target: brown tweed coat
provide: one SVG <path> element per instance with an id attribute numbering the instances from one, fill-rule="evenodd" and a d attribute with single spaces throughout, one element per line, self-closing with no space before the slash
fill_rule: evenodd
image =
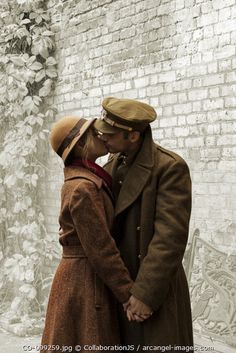
<path id="1" fill-rule="evenodd" d="M 63 247 L 63 256 L 57 270 L 52 284 L 46 317 L 46 321 L 41 344 L 49 347 L 41 352 L 51 352 L 52 345 L 58 346 L 61 350 L 66 346 L 72 347 L 68 351 L 76 352 L 76 345 L 81 345 L 83 350 L 83 345 L 114 345 L 120 343 L 116 312 L 116 299 L 121 303 L 127 301 L 130 295 L 129 291 L 132 285 L 129 274 L 122 261 L 113 239 L 110 234 L 114 211 L 111 199 L 104 187 L 102 179 L 85 168 L 77 167 L 64 167 L 65 180 L 61 195 L 61 211 L 59 220 L 64 232 L 60 239 L 60 243 Z M 96 352 L 93 348 L 90 352 Z"/>
<path id="2" fill-rule="evenodd" d="M 157 145 L 153 141 L 150 127 L 145 134 L 142 146 L 132 164 L 126 167 L 126 173 L 120 183 L 122 184 L 115 207 L 116 241 L 122 257 L 132 277 L 135 281 L 131 291 L 135 296 L 154 309 L 154 314 L 148 319 L 142 323 L 128 323 L 121 310 L 120 324 L 123 343 L 163 346 L 170 346 L 168 352 L 175 352 L 174 346 L 193 346 L 191 311 L 188 286 L 182 262 L 187 242 L 191 209 L 191 181 L 187 164 L 180 156 Z M 105 169 L 113 176 L 113 180 L 117 180 L 116 176 L 119 172 L 119 154 L 115 154 L 106 164 Z"/>

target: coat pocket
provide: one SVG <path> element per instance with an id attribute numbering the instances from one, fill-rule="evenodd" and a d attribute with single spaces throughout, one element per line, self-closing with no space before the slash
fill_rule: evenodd
<path id="1" fill-rule="evenodd" d="M 98 277 L 99 276 L 95 274 L 95 308 L 98 310 L 102 308 L 103 302 L 104 282 L 103 284 L 102 280 Z"/>

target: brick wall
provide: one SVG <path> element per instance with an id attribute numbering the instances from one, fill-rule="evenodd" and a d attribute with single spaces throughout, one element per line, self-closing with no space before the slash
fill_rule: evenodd
<path id="1" fill-rule="evenodd" d="M 87 117 L 93 117 L 100 114 L 100 106 L 102 98 L 109 95 L 142 100 L 154 106 L 159 117 L 153 128 L 155 140 L 163 146 L 175 151 L 184 157 L 190 166 L 193 182 L 193 209 L 191 225 L 191 234 L 195 228 L 200 228 L 200 236 L 213 243 L 219 248 L 228 251 L 236 248 L 236 172 L 236 97 L 236 57 L 235 53 L 236 35 L 236 0 L 115 0 L 71 1 L 62 1 L 52 19 L 56 36 L 59 77 L 52 102 L 56 105 L 58 112 L 57 118 L 66 114 L 76 114 Z M 62 175 L 58 160 L 51 156 L 45 209 L 48 216 L 48 230 L 57 233 L 58 190 Z M 49 6 L 56 6 L 57 0 L 50 0 Z"/>

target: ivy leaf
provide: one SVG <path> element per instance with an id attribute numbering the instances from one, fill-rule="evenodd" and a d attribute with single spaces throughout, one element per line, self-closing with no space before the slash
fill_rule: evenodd
<path id="1" fill-rule="evenodd" d="M 27 62 L 27 67 L 28 67 L 33 64 L 33 63 L 36 59 L 36 55 L 35 57 L 34 55 L 30 57 Z"/>
<path id="2" fill-rule="evenodd" d="M 35 105 L 39 105 L 42 101 L 42 99 L 41 98 L 37 96 L 33 96 L 33 103 L 34 101 Z"/>
<path id="3" fill-rule="evenodd" d="M 19 297 L 15 297 L 12 303 L 11 304 L 11 309 L 15 312 L 17 311 L 22 301 L 22 298 Z"/>
<path id="4" fill-rule="evenodd" d="M 37 185 L 38 175 L 37 174 L 33 174 L 31 178 L 31 182 L 34 187 L 38 186 Z"/>
<path id="5" fill-rule="evenodd" d="M 43 87 L 39 90 L 39 96 L 44 97 L 45 97 L 50 93 L 51 89 L 51 85 L 52 81 L 50 80 L 46 80 L 44 83 Z"/>
<path id="6" fill-rule="evenodd" d="M 48 57 L 46 61 L 46 65 L 49 66 L 56 65 L 57 63 L 57 61 L 52 57 Z"/>
<path id="7" fill-rule="evenodd" d="M 46 73 L 48 77 L 52 78 L 57 77 L 57 73 L 55 69 L 46 69 Z"/>
<path id="8" fill-rule="evenodd" d="M 37 24 L 40 24 L 42 21 L 42 17 L 41 16 L 37 16 L 35 20 Z"/>
<path id="9" fill-rule="evenodd" d="M 4 178 L 4 184 L 9 188 L 10 188 L 16 184 L 16 180 L 17 180 L 15 175 L 11 174 L 13 175 L 7 176 Z"/>
<path id="10" fill-rule="evenodd" d="M 20 25 L 24 25 L 30 23 L 31 23 L 30 19 L 25 19 L 21 21 L 20 24 Z"/>
<path id="11" fill-rule="evenodd" d="M 27 294 L 28 298 L 33 299 L 35 298 L 37 293 L 35 288 L 33 288 L 35 287 L 29 284 L 25 284 L 19 288 L 20 292 Z"/>
<path id="12" fill-rule="evenodd" d="M 51 31 L 47 30 L 43 32 L 42 35 L 45 36 L 51 36 L 55 34 Z"/>
<path id="13" fill-rule="evenodd" d="M 18 66 L 22 66 L 21 67 L 25 65 L 25 63 L 23 59 L 19 56 L 14 56 L 10 57 L 10 59 L 14 64 L 14 65 Z"/>
<path id="14" fill-rule="evenodd" d="M 30 20 L 31 19 L 35 19 L 38 15 L 37 13 L 33 12 L 32 11 L 29 15 Z"/>
<path id="15" fill-rule="evenodd" d="M 42 69 L 43 67 L 43 66 L 40 62 L 34 61 L 36 62 L 32 62 L 34 63 L 30 65 L 29 68 L 34 71 L 37 71 Z"/>
<path id="16" fill-rule="evenodd" d="M 45 59 L 47 58 L 49 54 L 48 50 L 46 46 L 41 44 L 39 48 L 39 54 Z"/>
<path id="17" fill-rule="evenodd" d="M 28 282 L 33 282 L 34 280 L 34 272 L 31 270 L 27 270 L 25 273 L 25 280 Z M 32 247 L 31 249 L 35 250 L 34 251 L 34 252 L 38 251 L 36 249 Z"/>
<path id="18" fill-rule="evenodd" d="M 35 77 L 35 81 L 38 82 L 40 82 L 44 77 L 45 79 L 45 74 L 46 76 L 45 71 L 46 70 L 41 70 L 38 72 L 37 73 Z"/>

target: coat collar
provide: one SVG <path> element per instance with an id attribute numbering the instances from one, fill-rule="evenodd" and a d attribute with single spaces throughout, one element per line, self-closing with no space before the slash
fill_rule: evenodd
<path id="1" fill-rule="evenodd" d="M 70 180 L 78 178 L 83 178 L 91 181 L 95 183 L 99 189 L 103 186 L 102 185 L 103 182 L 101 178 L 93 173 L 89 170 L 88 169 L 76 166 L 77 167 L 70 166 L 66 166 L 64 169 L 64 181 Z"/>
<path id="2" fill-rule="evenodd" d="M 116 205 L 115 210 L 115 216 L 116 216 L 123 211 L 133 203 L 141 193 L 147 181 L 150 176 L 154 163 L 154 145 L 150 125 L 145 133 L 143 143 L 135 159 L 126 176 L 121 188 Z M 116 154 L 106 165 L 106 168 L 113 176 L 115 173 L 118 161 L 117 160 L 120 154 Z"/>

